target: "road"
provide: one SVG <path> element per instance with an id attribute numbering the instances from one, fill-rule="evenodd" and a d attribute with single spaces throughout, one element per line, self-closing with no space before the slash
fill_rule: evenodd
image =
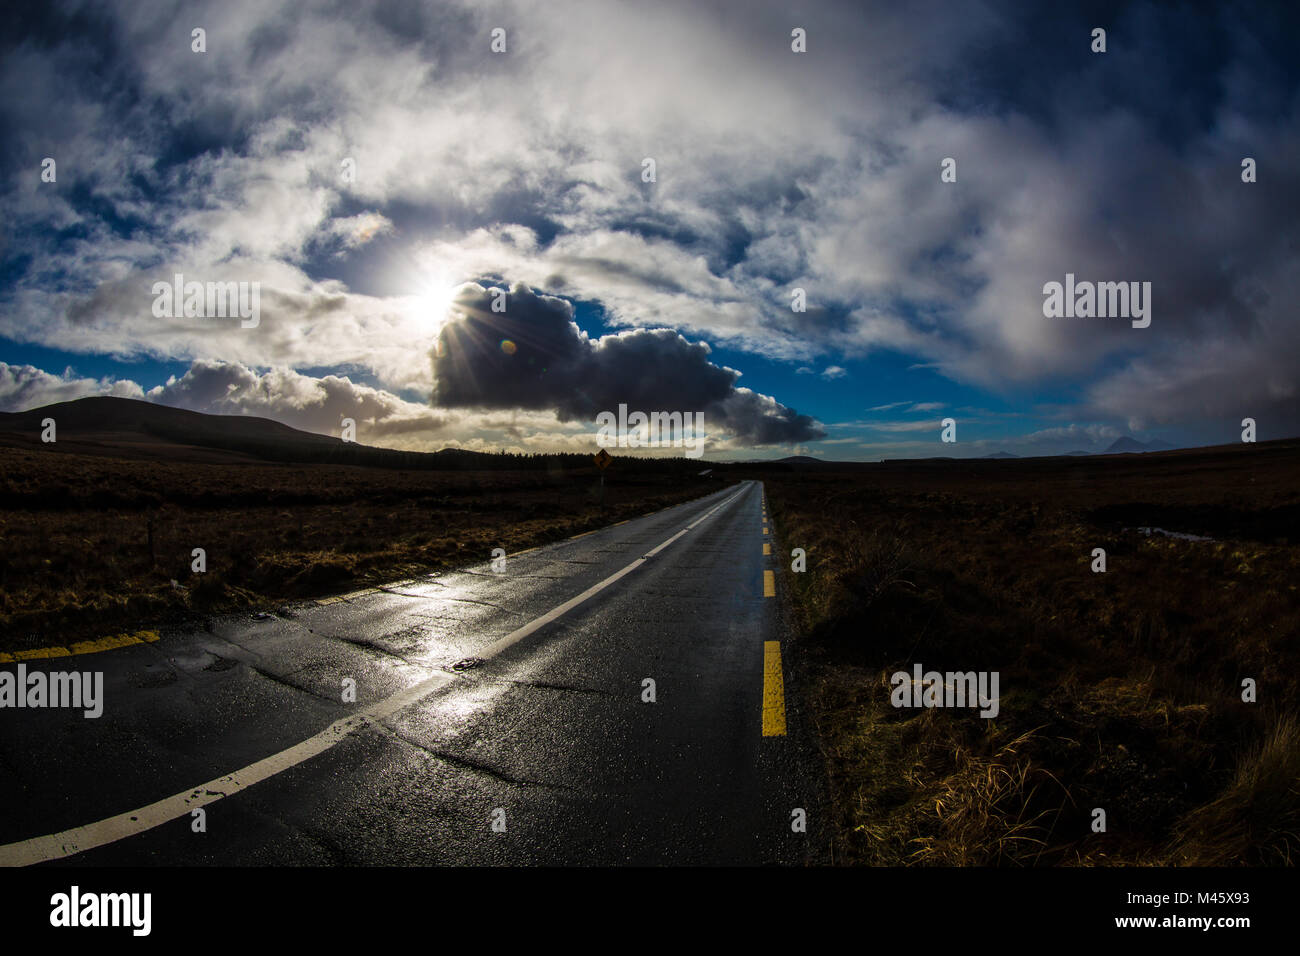
<path id="1" fill-rule="evenodd" d="M 9 865 L 706 864 L 798 864 L 814 860 L 823 811 L 819 770 L 788 667 L 790 641 L 760 483 L 746 482 L 644 517 L 512 556 L 495 571 L 489 562 L 336 598 L 212 620 L 195 633 L 165 633 L 161 641 L 92 654 L 25 662 L 28 670 L 104 672 L 104 713 L 89 720 L 78 710 L 0 709 L 0 863 Z M 348 680 L 355 681 L 355 702 L 343 699 Z"/>

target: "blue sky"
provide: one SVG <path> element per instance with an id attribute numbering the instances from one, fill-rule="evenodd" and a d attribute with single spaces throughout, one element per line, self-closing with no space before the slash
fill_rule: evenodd
<path id="1" fill-rule="evenodd" d="M 0 174 L 0 411 L 107 393 L 218 413 L 262 415 L 330 435 L 352 417 L 362 442 L 406 448 L 589 450 L 597 412 L 619 405 L 705 413 L 713 459 L 811 454 L 831 460 L 1099 451 L 1124 434 L 1190 445 L 1236 441 L 1244 416 L 1256 419 L 1261 440 L 1300 434 L 1300 332 L 1292 304 L 1300 294 L 1300 33 L 1294 4 L 755 3 L 458 4 L 55 3 L 16 12 L 0 38 Z M 1046 316 L 1044 286 L 1070 275 L 1094 283 L 1151 283 L 1150 319 Z M 159 310 L 155 287 L 175 276 L 258 290 L 256 320 Z M 938 441 L 946 417 L 957 421 L 957 442 Z"/>

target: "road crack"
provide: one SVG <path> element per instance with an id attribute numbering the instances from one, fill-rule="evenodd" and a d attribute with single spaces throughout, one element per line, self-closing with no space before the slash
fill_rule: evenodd
<path id="1" fill-rule="evenodd" d="M 438 760 L 494 779 L 512 786 L 540 788 L 576 792 L 575 788 L 549 782 L 517 777 L 489 765 L 430 747 L 413 739 L 390 726 L 381 722 L 375 724 L 397 740 Z"/>

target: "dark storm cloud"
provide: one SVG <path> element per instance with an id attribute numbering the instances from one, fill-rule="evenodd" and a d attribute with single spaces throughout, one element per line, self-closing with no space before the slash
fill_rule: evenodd
<path id="1" fill-rule="evenodd" d="M 561 420 L 590 420 L 625 403 L 631 411 L 704 412 L 707 421 L 743 441 L 756 444 L 789 444 L 824 438 L 825 432 L 815 420 L 751 390 L 737 387 L 739 372 L 711 363 L 707 344 L 690 342 L 672 329 L 642 329 L 590 339 L 573 320 L 573 306 L 564 299 L 537 293 L 518 282 L 507 293 L 473 284 L 463 288 L 456 302 L 459 314 L 443 327 L 433 357 L 435 404 L 444 407 L 553 410 Z M 505 312 L 493 312 L 494 292 L 501 294 Z"/>

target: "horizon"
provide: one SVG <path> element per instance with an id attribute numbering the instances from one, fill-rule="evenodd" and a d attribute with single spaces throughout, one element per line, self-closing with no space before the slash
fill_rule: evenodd
<path id="1" fill-rule="evenodd" d="M 612 453 L 612 457 L 658 459 L 687 459 L 712 464 L 763 464 L 778 463 L 799 459 L 814 463 L 837 464 L 875 464 L 887 461 L 907 462 L 913 461 L 948 460 L 1026 459 L 1124 454 L 1206 450 L 1237 444 L 1232 442 L 1215 445 L 1172 445 L 1162 442 L 1157 438 L 1144 443 L 1130 435 L 1121 435 L 1104 449 L 1092 452 L 1076 449 L 1060 453 L 1019 455 L 1000 450 L 984 454 L 945 454 L 914 457 L 896 456 L 871 460 L 859 458 L 823 458 L 816 455 L 775 454 L 771 457 L 731 458 L 711 458 L 672 453 L 677 448 L 669 448 L 668 453 L 645 452 L 639 449 L 620 448 Z M 93 395 L 10 412 L 0 412 L 0 415 L 26 415 L 65 405 L 91 400 L 108 399 L 112 401 L 135 402 L 162 408 L 214 417 L 242 418 L 266 421 L 314 436 L 342 440 L 339 436 L 299 428 L 279 419 L 243 412 L 200 412 L 141 399 L 116 396 Z M 357 442 L 364 447 L 387 451 L 413 451 L 419 454 L 434 454 L 447 451 L 456 451 L 487 455 L 517 454 L 541 456 L 552 455 L 586 455 L 583 451 L 566 450 L 554 451 L 513 451 L 506 449 L 468 449 L 452 446 L 418 450 L 381 444 L 369 445 Z M 1127 441 L 1146 446 L 1134 451 L 1114 451 L 1115 446 Z M 1300 435 L 1264 440 L 1282 442 L 1300 439 Z M 599 435 L 592 435 L 595 442 Z"/>

